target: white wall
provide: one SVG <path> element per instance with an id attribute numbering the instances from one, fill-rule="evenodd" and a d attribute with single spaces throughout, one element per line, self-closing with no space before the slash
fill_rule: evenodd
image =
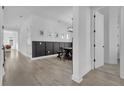
<path id="1" fill-rule="evenodd" d="M 124 79 L 124 7 L 122 7 L 121 12 L 121 39 L 120 46 L 121 44 L 120 51 L 120 77 Z"/>
<path id="2" fill-rule="evenodd" d="M 32 16 L 31 31 L 32 42 L 33 41 L 45 41 L 60 42 L 72 42 L 72 33 L 68 32 L 67 31 L 67 24 L 64 23 L 60 21 L 59 22 L 56 20 L 49 19 L 36 16 Z M 57 33 L 58 35 L 58 37 L 50 36 L 48 35 L 53 34 L 54 34 Z M 40 35 L 40 31 L 43 31 L 44 33 L 44 35 Z"/>
<path id="3" fill-rule="evenodd" d="M 117 36 L 119 32 L 119 30 L 118 26 L 119 28 L 118 24 L 119 26 L 118 22 L 119 18 L 118 20 L 119 12 L 119 7 L 113 6 L 114 7 L 110 7 L 109 10 L 109 63 L 112 64 L 117 64 L 118 55 L 117 57 L 118 53 L 118 47 L 117 46 L 119 42 L 118 41 L 118 37 Z"/>
<path id="4" fill-rule="evenodd" d="M 10 44 L 10 40 L 13 40 L 13 44 L 12 49 L 14 49 L 18 50 L 18 31 L 16 31 L 4 30 L 4 45 L 9 44 Z"/>
<path id="5" fill-rule="evenodd" d="M 19 32 L 18 31 L 19 43 L 19 51 L 23 54 L 28 57 L 32 57 L 32 50 L 31 37 L 31 33 L 30 26 L 31 22 L 30 18 L 26 20 L 21 26 L 21 28 Z"/>
<path id="6" fill-rule="evenodd" d="M 89 72 L 91 70 L 90 49 L 90 25 L 91 27 L 90 20 L 90 7 L 74 7 L 74 20 L 73 24 L 74 30 L 73 38 L 74 36 L 73 43 L 73 72 L 72 79 L 77 82 L 80 82 L 85 74 Z"/>
<path id="7" fill-rule="evenodd" d="M 105 28 L 104 35 L 104 57 L 105 63 L 113 64 L 117 64 L 117 60 L 119 57 L 119 47 L 117 45 L 121 44 L 118 42 L 120 42 L 119 38 L 120 40 L 119 36 L 120 38 L 119 33 L 120 35 L 119 24 L 119 11 L 120 7 L 115 7 L 115 6 L 113 7 L 107 7 L 100 9 L 99 8 L 99 12 L 103 14 L 104 16 L 104 20 L 105 18 L 104 23 L 104 30 Z"/>
<path id="8" fill-rule="evenodd" d="M 32 15 L 23 23 L 19 32 L 19 51 L 26 56 L 30 57 L 31 59 L 32 55 L 32 41 L 43 41 L 58 42 L 72 42 L 72 33 L 68 32 L 67 31 L 67 24 L 63 23 L 60 20 L 58 23 L 58 21 L 54 19 L 54 20 L 52 19 L 39 17 L 39 16 Z M 50 36 L 48 35 L 53 34 L 54 34 L 57 33 L 58 35 L 58 37 Z M 42 36 L 40 33 L 40 31 L 43 31 L 44 33 Z"/>

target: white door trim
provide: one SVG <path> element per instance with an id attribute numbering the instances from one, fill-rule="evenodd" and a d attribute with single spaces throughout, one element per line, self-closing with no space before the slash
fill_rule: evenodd
<path id="1" fill-rule="evenodd" d="M 1 55 L 0 60 L 0 85 L 4 84 L 3 83 L 4 70 L 3 65 L 3 60 L 4 62 L 3 57 L 3 52 L 2 48 L 3 38 L 3 27 L 2 29 L 3 21 L 3 10 L 1 5 L 0 8 L 0 22 L 1 20 L 0 25 L 0 57 Z"/>
<path id="2" fill-rule="evenodd" d="M 120 18 L 121 22 L 121 32 L 120 39 L 121 37 L 120 44 L 120 76 L 123 80 L 124 78 L 124 7 L 121 7 L 121 20 Z"/>
<path id="3" fill-rule="evenodd" d="M 121 32 L 120 39 L 121 37 L 120 44 L 120 78 L 124 79 L 124 7 L 121 7 L 121 11 L 120 9 L 121 13 L 121 20 L 120 18 L 121 22 Z M 94 20 L 93 17 L 95 10 L 92 9 L 92 11 L 91 15 L 92 13 L 91 18 L 92 22 L 91 23 L 91 39 L 93 39 L 93 35 L 94 27 L 93 28 L 94 24 Z M 93 69 L 94 69 L 93 66 L 94 66 L 93 63 L 93 59 L 94 55 L 93 50 L 93 44 L 94 44 L 92 40 L 91 41 L 91 58 L 92 62 L 91 60 L 92 64 L 91 62 L 92 68 Z"/>

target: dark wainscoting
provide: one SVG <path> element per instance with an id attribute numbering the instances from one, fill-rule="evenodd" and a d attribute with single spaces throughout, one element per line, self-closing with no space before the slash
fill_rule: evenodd
<path id="1" fill-rule="evenodd" d="M 57 52 L 60 48 L 61 47 L 72 47 L 72 42 L 51 42 L 37 41 L 32 41 L 32 57 L 37 57 L 49 55 L 57 54 Z"/>
<path id="2" fill-rule="evenodd" d="M 54 54 L 54 49 L 53 44 L 55 43 L 51 42 L 46 42 L 46 55 L 49 55 Z"/>
<path id="3" fill-rule="evenodd" d="M 57 54 L 57 52 L 60 48 L 60 43 L 56 42 L 54 42 L 53 46 L 54 44 L 54 54 Z"/>

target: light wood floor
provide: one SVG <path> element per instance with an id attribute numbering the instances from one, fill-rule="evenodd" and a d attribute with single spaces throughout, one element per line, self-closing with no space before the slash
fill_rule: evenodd
<path id="1" fill-rule="evenodd" d="M 58 58 L 54 57 L 55 58 L 50 58 L 39 60 L 31 61 L 24 56 L 19 53 L 15 51 L 10 52 L 12 53 L 7 53 L 6 55 L 7 57 L 6 61 L 5 70 L 6 73 L 3 81 L 3 85 L 8 86 L 37 86 L 41 85 L 46 86 L 83 86 L 94 86 L 98 85 L 101 86 L 106 85 L 104 86 L 115 85 L 124 85 L 124 80 L 120 79 L 119 76 L 118 72 L 119 70 L 119 66 L 117 65 L 112 65 L 104 64 L 106 65 L 102 67 L 93 71 L 91 71 L 84 77 L 82 82 L 79 84 L 78 84 L 71 80 L 72 70 L 72 61 L 65 60 L 67 61 L 63 62 L 65 61 L 60 61 Z"/>

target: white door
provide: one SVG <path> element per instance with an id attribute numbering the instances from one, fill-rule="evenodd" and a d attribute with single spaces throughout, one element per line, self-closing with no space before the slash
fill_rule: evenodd
<path id="1" fill-rule="evenodd" d="M 3 11 L 2 13 L 2 7 L 0 5 L 0 85 L 2 85 L 2 81 L 4 72 L 3 69 L 4 71 L 3 66 L 3 51 L 2 49 L 3 45 L 2 47 L 3 41 L 3 37 L 2 24 L 2 17 L 3 13 L 2 15 Z"/>
<path id="2" fill-rule="evenodd" d="M 101 14 L 97 12 L 95 14 L 96 18 L 95 16 L 95 54 L 94 52 L 95 56 L 95 63 L 94 61 L 95 65 L 95 69 L 96 68 L 100 67 L 104 65 L 104 16 Z"/>

